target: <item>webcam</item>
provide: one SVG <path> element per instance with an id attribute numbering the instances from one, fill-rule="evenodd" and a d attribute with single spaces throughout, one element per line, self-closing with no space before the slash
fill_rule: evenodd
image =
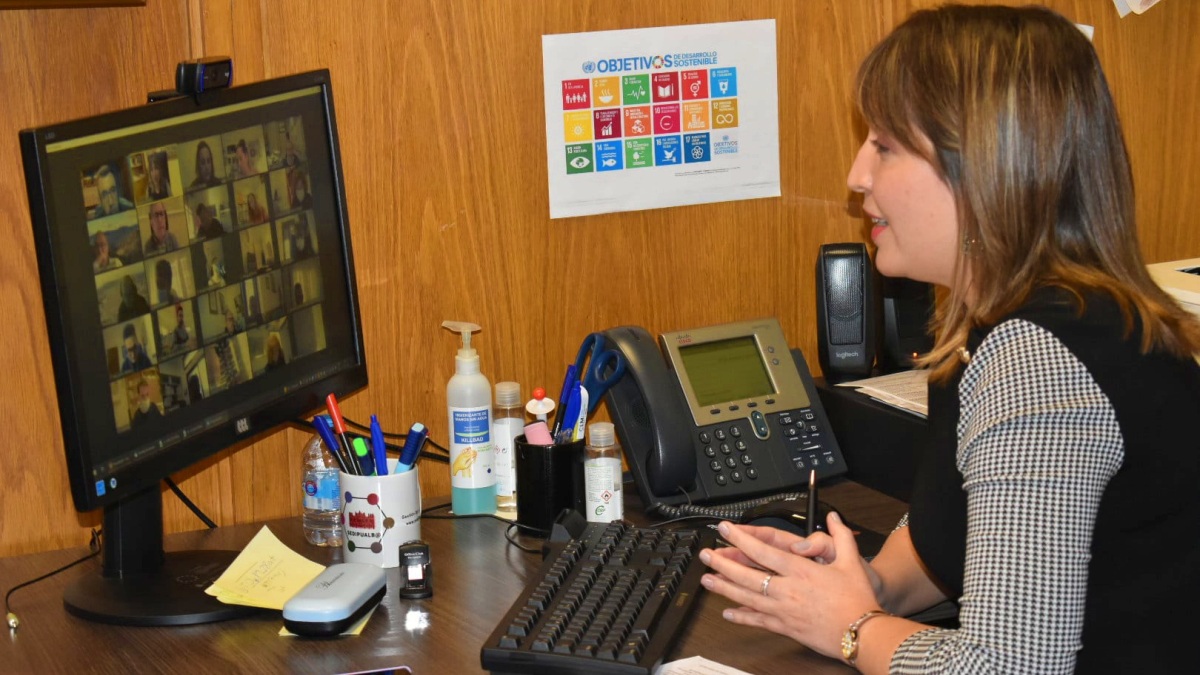
<path id="1" fill-rule="evenodd" d="M 232 81 L 232 58 L 225 56 L 217 56 L 181 62 L 177 65 L 176 76 L 176 91 L 183 95 L 195 95 L 212 89 L 225 88 L 229 87 Z"/>

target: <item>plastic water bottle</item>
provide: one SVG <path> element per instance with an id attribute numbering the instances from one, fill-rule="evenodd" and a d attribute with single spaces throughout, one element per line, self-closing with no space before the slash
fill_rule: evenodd
<path id="1" fill-rule="evenodd" d="M 328 547 L 340 547 L 344 541 L 341 520 L 341 496 L 339 482 L 339 466 L 318 435 L 314 434 L 303 449 L 302 462 L 303 528 L 306 540 L 311 544 Z"/>

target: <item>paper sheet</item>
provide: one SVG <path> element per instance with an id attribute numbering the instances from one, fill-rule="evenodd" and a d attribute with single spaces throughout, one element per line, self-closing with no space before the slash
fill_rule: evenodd
<path id="1" fill-rule="evenodd" d="M 887 375 L 838 384 L 837 386 L 852 388 L 878 401 L 924 418 L 928 416 L 928 372 L 924 370 L 908 370 Z"/>
<path id="2" fill-rule="evenodd" d="M 745 672 L 699 656 L 695 656 L 663 664 L 655 671 L 654 675 L 750 675 Z"/>
<path id="3" fill-rule="evenodd" d="M 311 561 L 286 547 L 265 525 L 225 571 L 205 592 L 223 603 L 281 610 L 286 602 L 326 568 L 322 565 Z"/>

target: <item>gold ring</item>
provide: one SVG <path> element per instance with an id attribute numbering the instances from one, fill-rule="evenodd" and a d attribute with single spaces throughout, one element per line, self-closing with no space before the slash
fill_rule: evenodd
<path id="1" fill-rule="evenodd" d="M 771 580 L 773 576 L 772 574 L 768 574 L 761 583 L 760 587 L 760 591 L 763 596 L 768 596 L 768 588 Z"/>

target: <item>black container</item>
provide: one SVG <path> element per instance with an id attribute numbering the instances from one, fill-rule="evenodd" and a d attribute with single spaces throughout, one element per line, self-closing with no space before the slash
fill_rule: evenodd
<path id="1" fill-rule="evenodd" d="M 538 445 L 529 443 L 523 434 L 515 438 L 517 481 L 517 523 L 544 530 L 548 533 L 561 509 L 570 508 L 582 514 L 584 508 L 583 463 L 585 443 L 582 439 L 569 444 L 555 445 Z"/>

